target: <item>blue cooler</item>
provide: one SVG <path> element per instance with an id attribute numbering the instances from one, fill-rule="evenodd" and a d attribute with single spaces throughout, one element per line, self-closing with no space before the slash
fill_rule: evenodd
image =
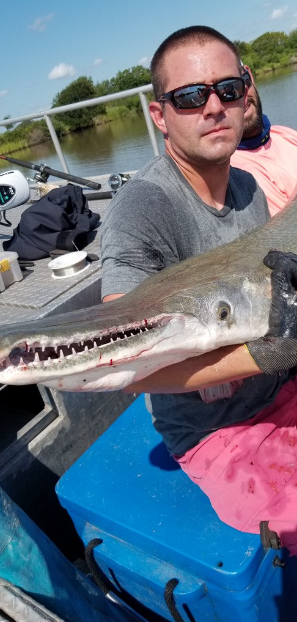
<path id="1" fill-rule="evenodd" d="M 58 483 L 57 492 L 60 502 L 70 515 L 78 533 L 86 545 L 96 537 L 102 542 L 93 551 L 95 561 L 118 592 L 124 590 L 154 613 L 151 619 L 158 614 L 169 620 L 173 619 L 172 614 L 189 622 L 213 621 L 228 622 L 233 618 L 237 622 L 297 622 L 297 557 L 289 557 L 288 551 L 262 547 L 260 536 L 242 533 L 222 523 L 213 510 L 208 499 L 196 484 L 191 482 L 170 456 L 154 428 L 141 395 L 65 474 Z M 170 587 L 171 597 L 165 601 L 164 593 Z"/>

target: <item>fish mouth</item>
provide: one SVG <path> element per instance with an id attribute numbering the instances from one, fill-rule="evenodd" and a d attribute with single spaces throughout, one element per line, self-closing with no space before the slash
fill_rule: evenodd
<path id="1" fill-rule="evenodd" d="M 87 369 L 109 365 L 120 364 L 124 359 L 131 360 L 139 355 L 142 351 L 134 347 L 141 341 L 145 342 L 150 340 L 153 335 L 158 338 L 173 318 L 173 315 L 163 314 L 150 319 L 101 330 L 96 334 L 90 336 L 90 334 L 82 335 L 80 340 L 54 336 L 51 343 L 50 337 L 38 339 L 36 335 L 13 344 L 12 349 L 4 356 L 0 354 L 0 382 L 2 381 L 1 375 L 9 370 L 11 374 L 15 372 L 30 371 L 43 372 L 52 376 L 76 373 L 76 366 Z"/>

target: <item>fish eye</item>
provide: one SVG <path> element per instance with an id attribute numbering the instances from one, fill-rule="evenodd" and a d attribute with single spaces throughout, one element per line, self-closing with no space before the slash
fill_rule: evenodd
<path id="1" fill-rule="evenodd" d="M 231 312 L 231 309 L 228 303 L 224 302 L 220 302 L 217 311 L 217 315 L 219 320 L 224 321 L 228 320 L 230 316 Z"/>

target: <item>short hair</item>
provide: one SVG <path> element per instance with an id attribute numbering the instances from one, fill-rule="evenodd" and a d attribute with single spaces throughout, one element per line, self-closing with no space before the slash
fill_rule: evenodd
<path id="1" fill-rule="evenodd" d="M 235 44 L 218 31 L 210 27 L 198 25 L 184 28 L 176 31 L 165 39 L 160 45 L 153 56 L 150 67 L 152 83 L 155 97 L 157 101 L 165 91 L 165 83 L 166 77 L 163 70 L 165 57 L 168 52 L 188 44 L 195 43 L 202 45 L 212 41 L 218 41 L 225 44 L 234 54 L 238 62 L 240 69 L 240 58 L 238 50 Z"/>

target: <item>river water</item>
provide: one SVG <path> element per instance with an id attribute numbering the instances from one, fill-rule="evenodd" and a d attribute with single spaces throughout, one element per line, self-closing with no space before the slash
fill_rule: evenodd
<path id="1" fill-rule="evenodd" d="M 72 174 L 84 177 L 137 170 L 153 157 L 153 150 L 148 136 L 145 122 L 143 117 L 139 115 L 128 119 L 120 119 L 85 131 L 74 133 L 60 141 L 69 170 Z M 293 68 L 287 68 L 273 74 L 269 74 L 257 82 L 263 106 L 263 110 L 273 124 L 286 125 L 297 130 L 297 66 Z M 51 141 L 18 152 L 10 155 L 17 158 L 37 164 L 44 164 L 58 170 L 63 170 Z M 159 149 L 162 154 L 164 148 L 162 134 L 156 130 Z M 34 173 L 26 168 L 15 167 L 22 171 L 26 177 L 33 177 Z M 0 162 L 2 171 L 14 168 L 11 164 Z M 49 181 L 55 179 L 51 177 Z"/>

